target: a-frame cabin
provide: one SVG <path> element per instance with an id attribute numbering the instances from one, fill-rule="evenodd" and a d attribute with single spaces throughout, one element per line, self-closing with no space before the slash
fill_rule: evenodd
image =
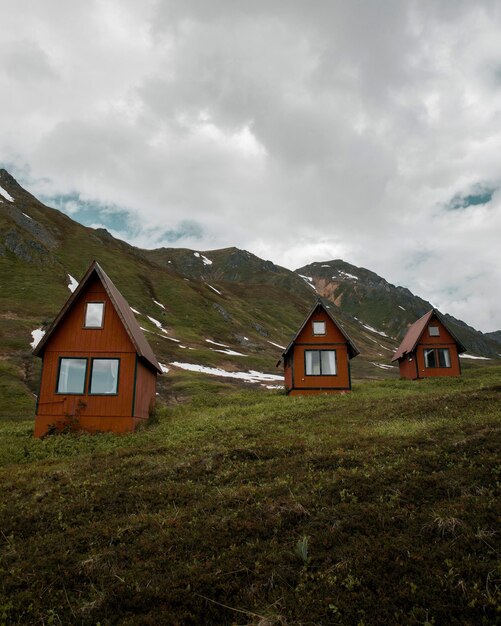
<path id="1" fill-rule="evenodd" d="M 351 390 L 350 360 L 359 354 L 358 349 L 339 323 L 320 299 L 319 299 L 308 314 L 301 326 L 283 353 L 279 365 L 283 359 L 286 391 L 290 395 L 308 395 L 346 392 Z"/>
<path id="2" fill-rule="evenodd" d="M 157 374 L 161 373 L 161 368 L 127 302 L 97 262 L 93 262 L 78 286 L 69 298 L 42 339 L 34 349 L 34 355 L 43 358 L 41 380 L 35 419 L 35 436 L 42 437 L 52 428 L 61 428 L 67 423 L 80 430 L 124 432 L 134 430 L 139 422 L 146 420 L 155 403 Z"/>
<path id="3" fill-rule="evenodd" d="M 398 361 L 401 378 L 414 379 L 449 376 L 461 376 L 461 368 L 459 355 L 467 350 L 448 327 L 442 315 L 433 308 L 411 325 L 394 355 L 391 362 Z"/>

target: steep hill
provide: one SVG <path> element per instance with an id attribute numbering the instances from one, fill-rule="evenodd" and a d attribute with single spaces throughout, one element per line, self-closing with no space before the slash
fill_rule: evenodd
<path id="1" fill-rule="evenodd" d="M 166 401 L 174 402 L 204 390 L 225 391 L 229 385 L 259 385 L 264 387 L 280 383 L 275 363 L 319 293 L 326 296 L 338 317 L 361 351 L 361 356 L 353 361 L 353 379 L 397 377 L 397 369 L 389 361 L 403 327 L 428 305 L 403 288 L 395 288 L 371 272 L 336 261 L 339 280 L 333 285 L 331 270 L 316 263 L 301 270 L 309 279 L 236 248 L 207 251 L 175 249 L 141 250 L 111 236 L 106 230 L 89 228 L 77 223 L 61 212 L 44 205 L 22 187 L 4 169 L 0 172 L 0 415 L 19 415 L 33 410 L 40 363 L 31 354 L 32 330 L 46 328 L 69 296 L 71 285 L 82 276 L 92 260 L 97 259 L 133 308 L 158 358 L 170 371 L 159 381 L 159 393 Z M 464 326 L 461 330 L 477 341 L 469 344 L 476 353 L 492 355 L 501 351 L 501 345 Z M 350 270 L 360 272 L 358 288 L 354 290 L 349 277 Z M 401 303 L 407 310 L 405 317 L 393 309 Z M 382 305 L 379 292 L 389 292 Z M 403 300 L 394 300 L 395 292 Z"/>
<path id="2" fill-rule="evenodd" d="M 306 281 L 314 286 L 318 294 L 332 302 L 343 313 L 359 321 L 361 325 L 370 326 L 400 340 L 403 336 L 408 326 L 432 308 L 432 304 L 413 294 L 405 287 L 395 286 L 373 272 L 338 259 L 330 261 L 318 262 L 307 265 L 295 271 Z M 501 332 L 484 334 L 446 313 L 445 317 L 456 335 L 473 354 L 497 358 L 501 349 Z"/>

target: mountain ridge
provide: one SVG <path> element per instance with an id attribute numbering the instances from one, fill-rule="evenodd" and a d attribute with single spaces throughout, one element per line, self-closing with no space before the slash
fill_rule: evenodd
<path id="1" fill-rule="evenodd" d="M 60 211 L 46 206 L 26 190 L 5 170 L 0 170 L 0 185 L 14 201 L 0 194 L 0 370 L 8 380 L 3 393 L 21 397 L 20 406 L 32 410 L 40 363 L 31 356 L 32 332 L 48 325 L 68 298 L 71 277 L 79 280 L 93 260 L 98 261 L 137 313 L 138 319 L 159 360 L 171 371 L 159 380 L 159 393 L 165 401 L 179 401 L 201 390 L 228 391 L 232 374 L 254 371 L 277 375 L 275 363 L 317 297 L 322 297 L 361 350 L 361 356 L 353 361 L 354 380 L 396 377 L 399 371 L 389 361 L 406 326 L 418 310 L 430 305 L 403 287 L 395 287 L 375 273 L 340 260 L 310 264 L 294 272 L 235 247 L 206 251 L 198 251 L 181 248 L 140 249 L 114 237 L 104 229 L 94 229 L 78 223 Z M 492 359 L 501 352 L 501 346 L 496 337 L 484 336 L 462 322 L 456 321 L 468 348 Z M 182 368 L 184 363 L 225 373 L 228 377 L 194 374 Z M 0 414 L 9 411 L 8 402 L 0 403 Z"/>

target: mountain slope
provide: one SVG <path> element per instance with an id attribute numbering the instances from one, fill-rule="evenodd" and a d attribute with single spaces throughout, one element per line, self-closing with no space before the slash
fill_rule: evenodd
<path id="1" fill-rule="evenodd" d="M 361 351 L 361 355 L 352 361 L 353 379 L 396 377 L 399 372 L 389 363 L 400 331 L 415 318 L 420 307 L 431 306 L 403 289 L 394 287 L 373 273 L 335 260 L 335 270 L 347 274 L 358 270 L 360 285 L 354 290 L 349 277 L 341 274 L 332 282 L 333 271 L 319 264 L 308 265 L 299 272 L 311 280 L 236 248 L 207 251 L 176 249 L 141 250 L 112 237 L 106 230 L 86 228 L 59 211 L 45 206 L 25 190 L 4 169 L 0 171 L 0 242 L 0 415 L 19 415 L 33 410 L 41 363 L 31 355 L 32 330 L 42 329 L 51 322 L 70 294 L 69 287 L 74 279 L 79 279 L 94 259 L 98 261 L 137 313 L 137 317 L 160 362 L 170 369 L 159 381 L 159 393 L 164 400 L 172 402 L 203 391 L 226 391 L 230 385 L 248 384 L 230 375 L 251 370 L 278 376 L 275 363 L 320 292 L 327 297 L 333 310 Z M 501 353 L 500 344 L 464 326 L 461 331 L 477 340 L 479 354 L 494 354 L 492 345 Z M 227 376 L 201 375 L 186 368 L 213 368 Z M 274 382 L 253 374 L 253 383 L 265 386 Z M 405 316 L 394 310 L 401 301 L 408 311 Z M 395 301 L 394 292 L 403 300 Z"/>
<path id="2" fill-rule="evenodd" d="M 302 275 L 306 281 L 313 285 L 319 294 L 333 303 L 340 311 L 366 325 L 382 331 L 400 341 L 405 333 L 408 326 L 433 307 L 430 303 L 413 294 L 406 288 L 392 285 L 372 271 L 352 265 L 341 260 L 334 260 L 309 264 L 297 270 L 298 275 Z M 445 314 L 445 318 L 453 331 L 470 352 L 488 357 L 496 357 L 501 353 L 498 333 L 483 334 L 452 316 Z"/>

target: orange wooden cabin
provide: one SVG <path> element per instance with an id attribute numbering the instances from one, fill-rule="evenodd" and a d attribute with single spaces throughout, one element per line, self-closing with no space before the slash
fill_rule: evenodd
<path id="1" fill-rule="evenodd" d="M 393 357 L 392 362 L 398 360 L 401 378 L 414 379 L 447 376 L 461 376 L 461 369 L 459 355 L 467 350 L 447 326 L 443 318 L 438 311 L 432 309 L 409 327 L 405 336 Z"/>
<path id="2" fill-rule="evenodd" d="M 351 390 L 350 359 L 358 355 L 359 351 L 322 301 L 318 300 L 285 350 L 278 364 L 284 362 L 285 386 L 288 395 L 308 395 L 345 392 Z"/>
<path id="3" fill-rule="evenodd" d="M 37 402 L 35 422 L 35 437 L 41 437 L 51 428 L 61 428 L 67 423 L 80 430 L 124 432 L 134 430 L 139 422 L 146 420 L 155 402 L 157 374 L 161 373 L 161 369 L 127 302 L 97 262 L 93 262 L 83 278 L 35 349 L 34 354 L 43 358 L 40 388 Z"/>

